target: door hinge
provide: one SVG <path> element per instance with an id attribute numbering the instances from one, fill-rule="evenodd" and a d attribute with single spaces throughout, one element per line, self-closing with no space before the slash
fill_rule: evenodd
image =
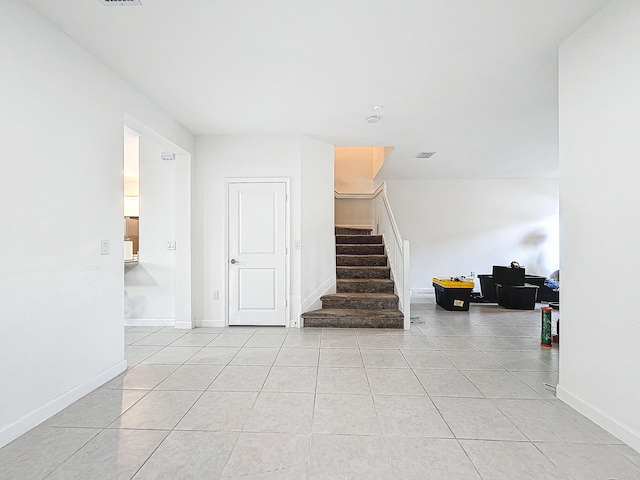
<path id="1" fill-rule="evenodd" d="M 285 299 L 285 307 L 288 307 L 288 301 L 289 300 Z"/>
<path id="2" fill-rule="evenodd" d="M 285 255 L 288 255 L 288 247 L 285 247 Z"/>

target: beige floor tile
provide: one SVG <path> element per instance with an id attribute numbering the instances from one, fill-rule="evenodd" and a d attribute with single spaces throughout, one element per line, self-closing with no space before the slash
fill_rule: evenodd
<path id="1" fill-rule="evenodd" d="M 161 430 L 104 430 L 85 445 L 67 461 L 50 475 L 46 480 L 84 480 L 89 479 L 114 480 L 129 479 L 133 476 L 166 437 L 169 432 Z"/>
<path id="2" fill-rule="evenodd" d="M 386 437 L 386 444 L 395 478 L 406 480 L 482 480 L 475 468 L 457 441 L 445 439 L 421 438 L 408 438 Z"/>
<path id="3" fill-rule="evenodd" d="M 295 480 L 304 479 L 306 475 L 310 443 L 310 434 L 302 434 L 256 433 L 245 432 L 241 433 L 219 479 L 243 478 L 250 479 L 270 479 Z"/>
<path id="4" fill-rule="evenodd" d="M 176 479 L 201 479 L 218 478 L 223 469 L 237 438 L 238 433 L 230 432 L 194 432 L 172 431 L 133 478 L 137 480 Z"/>
<path id="5" fill-rule="evenodd" d="M 347 479 L 388 480 L 393 478 L 391 466 L 383 437 L 379 436 L 330 435 L 323 435 L 313 434 L 309 457 L 308 480 Z"/>
<path id="6" fill-rule="evenodd" d="M 339 394 L 320 394 L 316 395 L 315 408 L 313 420 L 313 433 L 332 434 L 377 435 L 382 434 L 378 418 L 371 395 Z"/>

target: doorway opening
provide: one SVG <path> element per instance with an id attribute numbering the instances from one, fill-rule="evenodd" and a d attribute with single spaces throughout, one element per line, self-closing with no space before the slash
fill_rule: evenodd
<path id="1" fill-rule="evenodd" d="M 125 115 L 123 178 L 124 190 L 123 207 L 124 229 L 124 326 L 172 327 L 189 329 L 193 327 L 191 289 L 191 154 L 134 119 Z"/>

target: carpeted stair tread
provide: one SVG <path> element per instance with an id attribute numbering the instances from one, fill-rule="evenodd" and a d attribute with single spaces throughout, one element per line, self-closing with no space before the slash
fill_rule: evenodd
<path id="1" fill-rule="evenodd" d="M 392 310 L 398 310 L 399 300 L 397 295 L 390 293 L 338 293 L 321 296 L 322 308 L 333 309 L 377 310 L 379 309 Z"/>
<path id="2" fill-rule="evenodd" d="M 385 255 L 384 245 L 380 244 L 336 244 L 336 255 Z"/>
<path id="3" fill-rule="evenodd" d="M 370 255 L 368 254 L 352 255 L 336 254 L 336 266 L 387 266 L 387 255 Z"/>
<path id="4" fill-rule="evenodd" d="M 382 244 L 383 242 L 381 235 L 336 235 L 336 244 Z"/>
<path id="5" fill-rule="evenodd" d="M 338 279 L 365 279 L 376 278 L 380 279 L 389 278 L 390 272 L 390 267 L 386 266 L 336 266 L 336 275 Z"/>
<path id="6" fill-rule="evenodd" d="M 335 235 L 372 235 L 372 228 L 364 228 L 342 227 L 335 227 Z"/>
<path id="7" fill-rule="evenodd" d="M 394 285 L 394 281 L 389 278 L 378 278 L 364 279 L 348 278 L 343 279 L 337 279 L 337 283 L 349 284 L 350 283 L 362 283 L 379 284 Z"/>
<path id="8" fill-rule="evenodd" d="M 387 278 L 385 279 L 337 279 L 336 288 L 338 293 L 394 293 L 394 284 L 393 280 Z"/>
<path id="9" fill-rule="evenodd" d="M 399 318 L 403 318 L 403 314 L 398 310 L 379 309 L 371 310 L 339 309 L 319 309 L 301 314 L 306 318 L 310 316 L 322 316 L 333 317 L 343 315 L 354 317 L 380 317 Z"/>
<path id="10" fill-rule="evenodd" d="M 402 313 L 398 310 L 364 310 L 342 309 L 321 309 L 302 314 L 305 326 L 314 327 L 369 328 L 402 328 L 404 317 Z"/>
<path id="11" fill-rule="evenodd" d="M 365 299 L 370 298 L 381 298 L 398 299 L 398 296 L 396 294 L 388 293 L 336 293 L 332 294 L 327 294 L 320 298 L 332 297 L 347 298 L 361 298 Z"/>

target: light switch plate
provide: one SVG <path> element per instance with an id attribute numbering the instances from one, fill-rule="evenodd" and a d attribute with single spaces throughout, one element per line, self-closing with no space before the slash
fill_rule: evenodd
<path id="1" fill-rule="evenodd" d="M 103 239 L 102 241 L 101 239 L 101 255 L 109 255 L 110 246 L 109 245 L 109 240 L 107 240 Z"/>

